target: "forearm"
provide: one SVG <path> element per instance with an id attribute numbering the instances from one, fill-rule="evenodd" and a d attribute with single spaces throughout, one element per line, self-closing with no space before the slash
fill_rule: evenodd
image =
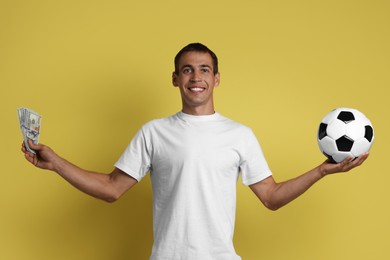
<path id="1" fill-rule="evenodd" d="M 269 193 L 269 197 L 267 201 L 269 208 L 275 210 L 287 204 L 295 199 L 301 195 L 306 191 L 314 184 L 321 179 L 325 175 L 321 171 L 321 167 L 319 166 L 302 175 L 284 182 L 276 183 L 273 189 Z"/>
<path id="2" fill-rule="evenodd" d="M 285 205 L 300 196 L 314 184 L 325 176 L 331 174 L 342 172 L 346 172 L 362 164 L 368 158 L 368 153 L 365 153 L 357 158 L 346 158 L 343 162 L 336 164 L 331 163 L 328 161 L 323 162 L 321 165 L 293 179 L 280 183 L 276 183 L 272 177 L 272 176 L 262 181 L 252 185 L 250 187 L 267 208 L 275 210 Z"/>
<path id="3" fill-rule="evenodd" d="M 94 197 L 100 199 L 111 202 L 116 200 L 119 196 L 114 188 L 113 189 L 112 181 L 109 174 L 98 173 L 82 169 L 75 165 L 58 156 L 53 164 L 53 171 L 54 171 L 72 185 L 81 191 Z"/>
<path id="4" fill-rule="evenodd" d="M 42 144 L 35 144 L 29 140 L 29 144 L 32 149 L 36 151 L 36 154 L 28 152 L 23 143 L 21 151 L 24 153 L 25 157 L 30 163 L 39 168 L 53 171 L 57 173 L 72 185 L 83 192 L 100 199 L 110 202 L 115 201 L 129 189 L 137 183 L 137 180 L 133 178 L 116 167 L 110 174 L 103 174 L 85 170 L 71 163 L 59 156 L 49 147 Z"/>

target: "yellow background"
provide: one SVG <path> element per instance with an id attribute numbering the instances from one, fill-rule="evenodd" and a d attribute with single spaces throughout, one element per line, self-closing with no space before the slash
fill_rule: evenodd
<path id="1" fill-rule="evenodd" d="M 368 116 L 374 125 L 376 138 L 369 160 L 361 167 L 351 172 L 325 178 L 299 199 L 276 212 L 267 211 L 248 188 L 239 183 L 235 244 L 237 252 L 245 259 L 389 259 L 390 226 L 388 157 L 390 127 L 389 123 L 390 9 L 389 1 L 335 1 L 202 1 L 87 1 L 35 1 L 1 0 L 0 5 L 0 102 L 2 147 L 0 151 L 1 165 L 0 198 L 0 259 L 148 259 L 152 243 L 151 188 L 149 178 L 144 179 L 115 204 L 108 204 L 87 196 L 72 187 L 55 174 L 30 167 L 20 152 L 21 138 L 16 112 L 17 107 L 29 107 L 43 115 L 40 141 L 50 146 L 59 154 L 83 168 L 105 172 L 109 171 L 139 127 L 151 119 L 168 116 L 180 110 L 179 90 L 170 85 L 174 54 L 187 43 L 198 41 L 204 43 L 217 53 L 220 59 L 221 85 L 216 91 L 216 108 L 222 114 L 251 127 L 258 137 L 276 179 L 280 181 L 294 177 L 316 166 L 326 158 L 318 150 L 316 139 L 317 128 L 322 117 L 332 109 L 341 106 L 357 108 Z"/>

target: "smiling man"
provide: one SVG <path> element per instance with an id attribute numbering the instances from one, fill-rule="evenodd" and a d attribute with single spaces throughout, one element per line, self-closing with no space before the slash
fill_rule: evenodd
<path id="1" fill-rule="evenodd" d="M 250 128 L 226 118 L 214 110 L 213 91 L 219 85 L 220 79 L 217 56 L 205 46 L 199 43 L 193 43 L 183 48 L 175 57 L 175 70 L 172 76 L 173 85 L 179 88 L 182 101 L 182 110 L 167 118 L 152 120 L 141 128 L 116 163 L 112 172 L 108 174 L 97 173 L 82 169 L 67 161 L 56 154 L 47 145 L 29 143 L 32 149 L 36 150 L 37 155 L 30 153 L 22 146 L 26 159 L 37 167 L 54 171 L 80 190 L 97 198 L 111 202 L 115 201 L 150 172 L 153 194 L 153 219 L 154 241 L 150 260 L 237 260 L 242 259 L 236 254 L 233 244 L 236 204 L 236 183 L 240 175 L 244 185 L 248 185 L 264 205 L 271 210 L 276 210 L 299 196 L 324 176 L 332 173 L 348 171 L 363 163 L 368 156 L 367 152 L 355 160 L 349 158 L 338 164 L 333 164 L 327 161 L 294 179 L 279 183 L 275 182 L 256 137 Z"/>
<path id="2" fill-rule="evenodd" d="M 179 52 L 175 60 L 175 71 L 172 76 L 173 85 L 179 87 L 182 100 L 182 112 L 194 115 L 209 115 L 214 113 L 213 93 L 214 87 L 219 86 L 220 75 L 218 71 L 218 61 L 214 53 L 213 53 L 204 46 L 193 44 Z"/>

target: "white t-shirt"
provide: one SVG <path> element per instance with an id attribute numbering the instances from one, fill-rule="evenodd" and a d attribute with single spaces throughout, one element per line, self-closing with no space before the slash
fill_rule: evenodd
<path id="1" fill-rule="evenodd" d="M 205 116 L 193 116 L 180 112 L 167 118 L 154 120 L 144 125 L 135 136 L 118 161 L 115 166 L 139 181 L 150 171 L 153 194 L 153 217 L 154 243 L 150 260 L 237 260 L 242 259 L 236 254 L 233 244 L 236 204 L 236 184 L 240 174 L 245 185 L 253 184 L 269 177 L 271 173 L 259 144 L 251 129 L 241 124 L 228 119 L 217 113 Z"/>

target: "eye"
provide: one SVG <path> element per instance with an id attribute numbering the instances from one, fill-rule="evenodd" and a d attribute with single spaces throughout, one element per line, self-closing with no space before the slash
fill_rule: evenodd
<path id="1" fill-rule="evenodd" d="M 203 68 L 200 70 L 204 73 L 208 73 L 210 70 L 207 68 Z"/>
<path id="2" fill-rule="evenodd" d="M 190 68 L 184 68 L 182 71 L 182 73 L 187 74 L 192 72 L 192 69 Z"/>

